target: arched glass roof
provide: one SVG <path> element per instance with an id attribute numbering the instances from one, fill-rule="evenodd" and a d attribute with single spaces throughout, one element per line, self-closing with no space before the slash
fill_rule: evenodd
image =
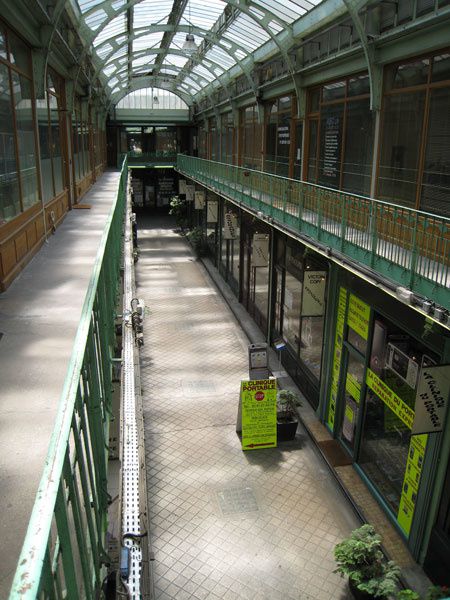
<path id="1" fill-rule="evenodd" d="M 119 99 L 128 91 L 148 85 L 170 90 L 192 103 L 207 93 L 216 78 L 226 86 L 229 81 L 229 70 L 234 68 L 233 75 L 245 72 L 244 61 L 267 42 L 273 42 L 276 48 L 279 44 L 279 37 L 290 33 L 292 24 L 322 1 L 320 0 L 97 0 L 77 0 L 82 34 L 92 47 L 98 75 L 109 88 L 111 100 Z M 184 47 L 187 35 L 194 36 L 197 49 L 189 54 Z"/>

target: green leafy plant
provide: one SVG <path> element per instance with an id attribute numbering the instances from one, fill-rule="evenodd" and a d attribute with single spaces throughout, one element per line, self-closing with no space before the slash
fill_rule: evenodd
<path id="1" fill-rule="evenodd" d="M 180 196 L 173 196 L 170 201 L 170 207 L 169 214 L 175 216 L 177 227 L 183 228 L 186 224 L 187 210 L 187 205 L 185 200 L 178 197 Z"/>
<path id="2" fill-rule="evenodd" d="M 426 596 L 425 595 L 425 600 L 437 600 L 449 597 L 450 595 L 450 590 L 448 587 L 444 586 L 431 586 L 428 590 Z"/>
<path id="3" fill-rule="evenodd" d="M 297 394 L 291 390 L 284 389 L 278 391 L 277 396 L 277 420 L 283 422 L 288 422 L 293 420 L 297 420 L 297 414 L 296 407 L 301 406 L 301 402 Z"/>
<path id="4" fill-rule="evenodd" d="M 405 589 L 400 591 L 399 591 L 396 597 L 396 600 L 420 600 L 420 595 L 410 589 Z"/>
<path id="5" fill-rule="evenodd" d="M 203 229 L 200 227 L 196 227 L 187 233 L 187 237 L 193 248 L 197 256 L 205 256 L 209 254 L 209 249 L 207 241 Z"/>
<path id="6" fill-rule="evenodd" d="M 381 548 L 381 537 L 375 531 L 372 525 L 366 524 L 353 531 L 349 537 L 336 545 L 334 551 L 334 555 L 337 565 L 335 572 L 348 576 L 352 584 L 358 589 L 371 595 L 375 598 L 384 599 L 397 592 L 397 583 L 400 572 L 399 568 L 394 562 L 386 560 Z"/>

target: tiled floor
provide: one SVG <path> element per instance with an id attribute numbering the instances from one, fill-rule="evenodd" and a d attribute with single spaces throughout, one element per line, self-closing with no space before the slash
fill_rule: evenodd
<path id="1" fill-rule="evenodd" d="M 140 221 L 139 240 L 141 252 L 136 271 L 137 295 L 144 298 L 148 307 L 145 325 L 145 345 L 141 354 L 151 543 L 155 554 L 154 573 L 156 600 L 176 599 L 343 600 L 349 597 L 345 581 L 334 573 L 333 548 L 336 542 L 360 524 L 303 430 L 299 432 L 295 441 L 281 445 L 276 449 L 243 452 L 235 430 L 240 380 L 247 377 L 247 339 L 201 265 L 194 258 L 184 239 L 172 231 L 170 221 L 154 220 Z"/>

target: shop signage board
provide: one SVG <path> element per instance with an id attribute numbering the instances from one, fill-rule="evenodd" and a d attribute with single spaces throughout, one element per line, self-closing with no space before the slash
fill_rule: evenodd
<path id="1" fill-rule="evenodd" d="M 180 179 L 179 182 L 179 194 L 186 194 L 186 180 L 182 179 Z"/>
<path id="2" fill-rule="evenodd" d="M 199 210 L 203 210 L 205 206 L 205 192 L 202 190 L 199 190 L 195 191 L 195 209 Z"/>
<path id="3" fill-rule="evenodd" d="M 217 223 L 218 221 L 218 201 L 216 200 L 208 200 L 207 205 L 207 222 L 210 223 Z"/>
<path id="4" fill-rule="evenodd" d="M 367 369 L 366 382 L 368 386 L 409 429 L 411 429 L 414 418 L 414 410 L 407 405 L 401 398 L 378 377 L 371 369 Z"/>
<path id="5" fill-rule="evenodd" d="M 332 179 L 336 179 L 339 173 L 340 153 L 340 120 L 338 116 L 330 116 L 325 120 L 324 137 L 324 146 L 323 175 Z"/>
<path id="6" fill-rule="evenodd" d="M 241 381 L 242 430 L 242 450 L 252 450 L 277 447 L 276 404 L 277 388 L 276 379 L 263 379 L 263 380 Z"/>
<path id="7" fill-rule="evenodd" d="M 314 271 L 304 270 L 303 291 L 302 316 L 323 316 L 325 313 L 325 301 L 326 273 L 325 271 Z"/>
<path id="8" fill-rule="evenodd" d="M 186 201 L 191 202 L 195 201 L 194 200 L 195 190 L 195 186 L 193 185 L 186 185 Z"/>
<path id="9" fill-rule="evenodd" d="M 336 406 L 338 391 L 342 357 L 343 339 L 347 298 L 347 291 L 345 288 L 341 287 L 339 291 L 338 312 L 337 310 L 336 326 L 332 373 L 331 379 L 330 392 L 328 407 L 327 424 L 332 431 L 334 430 Z"/>
<path id="10" fill-rule="evenodd" d="M 225 213 L 224 217 L 223 238 L 226 239 L 236 239 L 237 235 L 237 218 L 235 214 L 229 212 Z"/>
<path id="11" fill-rule="evenodd" d="M 350 327 L 365 340 L 368 340 L 370 314 L 370 306 L 358 298 L 354 294 L 350 294 L 349 303 L 347 322 Z"/>
<path id="12" fill-rule="evenodd" d="M 446 412 L 450 393 L 450 365 L 441 365 L 437 366 L 424 367 L 421 371 L 416 395 L 415 414 L 412 430 L 412 435 L 437 432 L 442 431 L 444 425 Z"/>
<path id="13" fill-rule="evenodd" d="M 264 267 L 268 266 L 269 262 L 269 236 L 266 234 L 262 234 L 256 233 L 253 235 L 252 256 L 252 267 Z"/>

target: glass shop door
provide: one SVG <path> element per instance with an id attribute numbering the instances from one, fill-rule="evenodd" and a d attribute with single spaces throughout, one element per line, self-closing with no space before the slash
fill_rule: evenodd
<path id="1" fill-rule="evenodd" d="M 357 449 L 357 426 L 359 417 L 362 407 L 361 403 L 364 378 L 364 357 L 354 350 L 345 345 L 344 351 L 345 357 L 344 368 L 341 379 L 341 396 L 344 400 L 342 404 L 338 433 L 338 437 L 353 459 L 355 458 Z"/>

